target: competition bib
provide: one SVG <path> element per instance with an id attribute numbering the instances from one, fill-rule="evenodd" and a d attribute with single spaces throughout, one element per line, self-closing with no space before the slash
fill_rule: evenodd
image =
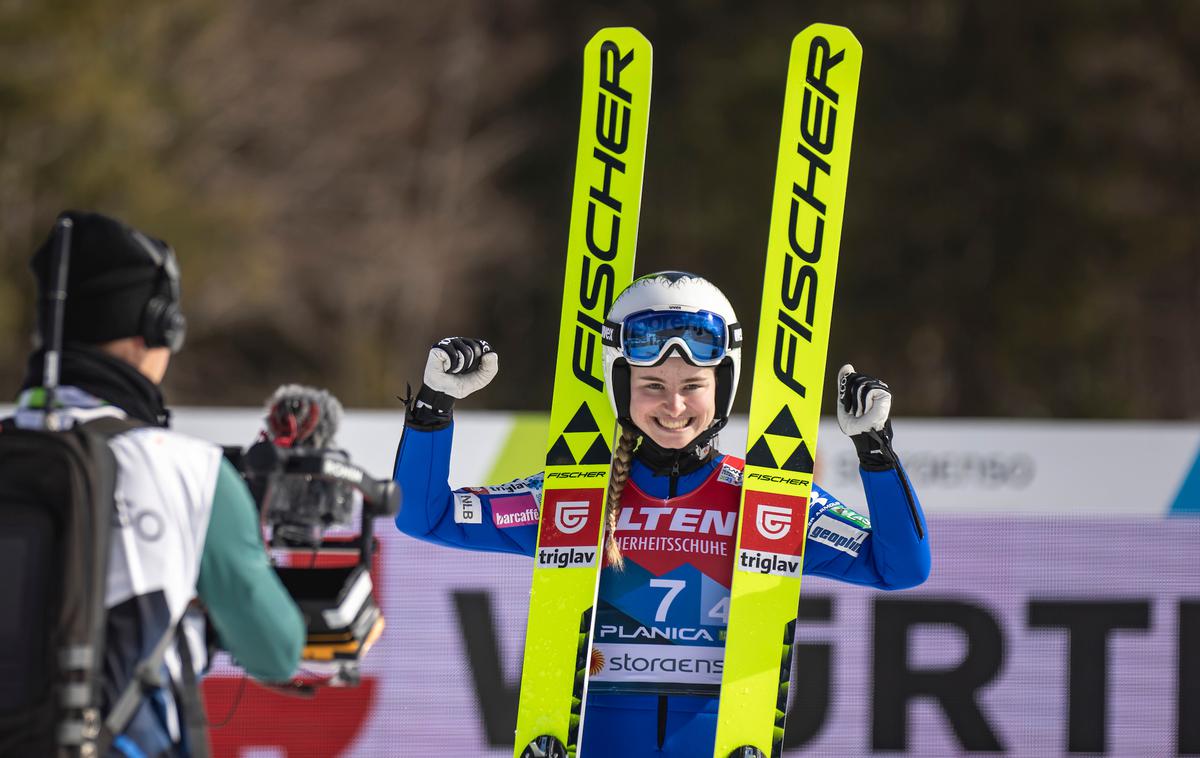
<path id="1" fill-rule="evenodd" d="M 718 695 L 722 673 L 741 479 L 742 461 L 727 456 L 704 483 L 688 494 L 667 500 L 652 498 L 628 481 L 622 496 L 616 538 L 626 562 L 623 571 L 606 565 L 602 572 L 589 688 L 596 692 Z"/>

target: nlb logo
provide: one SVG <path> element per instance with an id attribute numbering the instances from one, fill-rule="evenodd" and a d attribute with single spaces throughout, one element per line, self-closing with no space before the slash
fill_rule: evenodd
<path id="1" fill-rule="evenodd" d="M 779 540 L 785 537 L 790 530 L 792 522 L 792 512 L 790 507 L 760 503 L 757 510 L 755 524 L 759 533 L 766 538 L 772 540 Z"/>
<path id="2" fill-rule="evenodd" d="M 589 501 L 564 501 L 557 503 L 554 516 L 555 526 L 562 534 L 573 534 L 579 532 L 587 525 L 590 506 Z"/>

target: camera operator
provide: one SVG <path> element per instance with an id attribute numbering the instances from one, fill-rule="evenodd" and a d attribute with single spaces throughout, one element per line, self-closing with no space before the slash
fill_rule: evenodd
<path id="1" fill-rule="evenodd" d="M 117 460 L 115 516 L 111 532 L 106 595 L 106 647 L 101 675 L 101 718 L 107 718 L 146 659 L 177 629 L 159 668 L 168 677 L 156 688 L 142 686 L 126 727 L 114 739 L 107 755 L 148 756 L 207 755 L 207 730 L 196 679 L 206 664 L 204 615 L 188 608 L 198 596 L 222 644 L 251 675 L 266 681 L 287 681 L 295 671 L 305 639 L 305 626 L 299 610 L 269 564 L 254 503 L 245 484 L 217 446 L 171 431 L 159 386 L 172 355 L 183 343 L 185 323 L 179 309 L 179 274 L 172 248 L 110 217 L 96 213 L 68 211 L 62 215 L 73 223 L 62 335 L 61 385 L 53 395 L 58 416 L 73 424 L 108 416 L 134 421 L 135 427 L 110 438 L 108 445 Z M 42 426 L 47 394 L 43 389 L 42 349 L 32 355 L 14 421 L 16 427 L 30 429 Z M 31 264 L 44 298 L 50 278 L 54 234 L 35 253 Z"/>

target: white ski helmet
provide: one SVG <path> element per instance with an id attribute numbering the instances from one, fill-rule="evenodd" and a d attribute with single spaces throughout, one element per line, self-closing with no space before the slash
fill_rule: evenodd
<path id="1" fill-rule="evenodd" d="M 630 365 L 645 366 L 658 365 L 675 353 L 694 365 L 714 367 L 717 379 L 715 420 L 721 427 L 728 420 L 739 379 L 742 330 L 731 304 L 718 288 L 704 278 L 686 272 L 666 271 L 647 275 L 637 279 L 618 295 L 609 312 L 603 331 L 603 363 L 607 393 L 617 417 L 624 425 L 634 426 L 630 414 Z"/>

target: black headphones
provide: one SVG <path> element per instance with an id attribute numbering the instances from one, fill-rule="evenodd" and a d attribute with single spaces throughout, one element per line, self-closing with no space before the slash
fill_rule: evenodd
<path id="1" fill-rule="evenodd" d="M 140 324 L 140 333 L 148 347 L 168 347 L 172 353 L 178 352 L 183 345 L 186 334 L 186 319 L 180 309 L 180 272 L 174 252 L 169 245 L 153 240 L 135 229 L 130 231 L 157 266 L 158 270 L 154 293 L 144 307 Z"/>

